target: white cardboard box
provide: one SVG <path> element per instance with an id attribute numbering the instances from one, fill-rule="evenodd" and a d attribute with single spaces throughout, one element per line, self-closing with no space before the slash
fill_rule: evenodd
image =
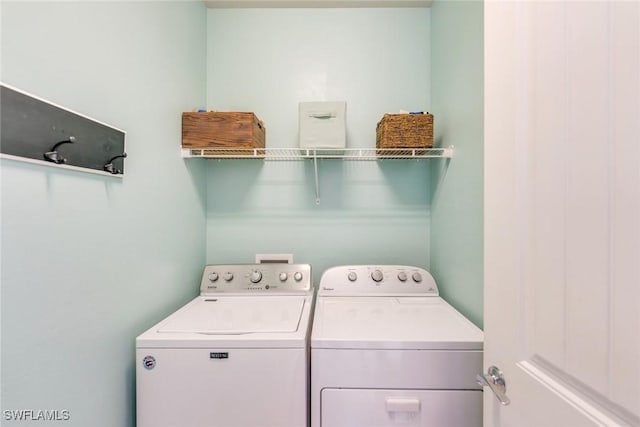
<path id="1" fill-rule="evenodd" d="M 326 148 L 335 149 L 346 148 L 346 102 L 299 102 L 299 140 L 300 148 Z"/>

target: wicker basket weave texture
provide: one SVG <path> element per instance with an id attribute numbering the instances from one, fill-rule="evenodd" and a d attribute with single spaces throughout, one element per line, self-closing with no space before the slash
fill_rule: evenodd
<path id="1" fill-rule="evenodd" d="M 377 125 L 376 132 L 376 148 L 432 148 L 434 144 L 433 131 L 434 123 L 432 114 L 385 114 Z"/>

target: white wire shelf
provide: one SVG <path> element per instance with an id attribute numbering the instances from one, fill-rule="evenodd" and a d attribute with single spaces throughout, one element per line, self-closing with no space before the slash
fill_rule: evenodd
<path id="1" fill-rule="evenodd" d="M 230 159 L 256 159 L 278 161 L 287 161 L 311 159 L 334 159 L 358 161 L 371 161 L 391 159 L 416 159 L 453 158 L 454 146 L 440 148 L 383 149 L 369 148 L 322 149 L 282 148 L 262 148 L 250 149 L 228 148 L 182 149 L 182 157 L 187 158 Z"/>

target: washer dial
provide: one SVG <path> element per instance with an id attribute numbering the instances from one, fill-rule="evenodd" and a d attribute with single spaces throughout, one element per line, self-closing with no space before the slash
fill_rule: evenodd
<path id="1" fill-rule="evenodd" d="M 256 283 L 260 282 L 262 278 L 262 274 L 261 272 L 257 270 L 253 270 L 250 274 L 250 280 L 252 283 Z"/>

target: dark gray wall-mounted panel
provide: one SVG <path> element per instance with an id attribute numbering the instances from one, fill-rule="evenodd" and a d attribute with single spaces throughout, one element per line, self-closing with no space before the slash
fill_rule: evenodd
<path id="1" fill-rule="evenodd" d="M 51 153 L 58 142 L 73 140 L 75 142 L 59 144 L 56 151 L 57 157 L 66 159 L 64 165 L 112 174 L 124 174 L 124 157 L 112 158 L 125 154 L 125 132 L 27 94 L 16 89 L 0 85 L 0 114 L 1 118 L 0 141 L 0 152 L 4 155 L 56 164 L 45 159 L 45 153 Z M 55 159 L 56 155 L 47 157 Z"/>

